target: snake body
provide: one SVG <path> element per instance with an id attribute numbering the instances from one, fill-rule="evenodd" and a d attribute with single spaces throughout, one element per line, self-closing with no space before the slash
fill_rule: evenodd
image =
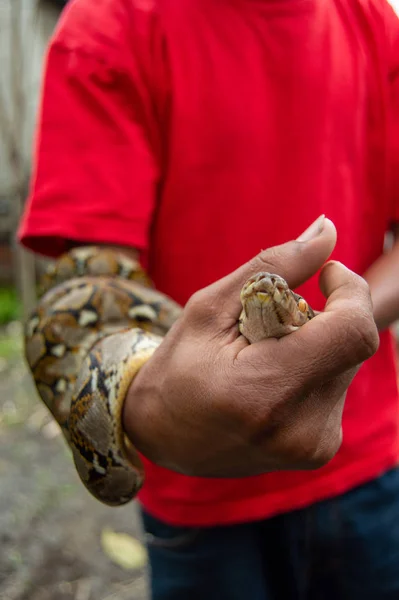
<path id="1" fill-rule="evenodd" d="M 26 325 L 25 336 L 25 354 L 39 394 L 59 424 L 71 449 L 79 476 L 92 495 L 105 504 L 120 505 L 130 501 L 141 487 L 144 477 L 141 461 L 135 449 L 130 445 L 123 432 L 121 414 L 127 391 L 138 370 L 150 358 L 171 326 L 181 314 L 182 308 L 169 298 L 153 288 L 150 281 L 137 262 L 114 250 L 92 247 L 74 249 L 62 256 L 43 278 L 44 295 Z M 251 343 L 270 337 L 279 337 L 289 334 L 315 315 L 304 299 L 290 290 L 284 278 L 268 273 L 259 273 L 243 284 L 241 295 L 242 309 L 237 330 Z"/>

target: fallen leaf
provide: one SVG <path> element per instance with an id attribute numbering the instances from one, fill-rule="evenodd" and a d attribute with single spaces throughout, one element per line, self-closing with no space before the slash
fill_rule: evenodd
<path id="1" fill-rule="evenodd" d="M 61 434 L 61 430 L 57 422 L 53 420 L 52 420 L 42 427 L 42 433 L 45 438 L 50 440 L 53 439 Z"/>
<path id="2" fill-rule="evenodd" d="M 104 552 L 109 558 L 113 562 L 125 570 L 134 570 L 143 568 L 147 562 L 147 551 L 141 542 L 127 534 L 115 532 L 108 528 L 103 528 L 101 535 L 101 545 Z"/>

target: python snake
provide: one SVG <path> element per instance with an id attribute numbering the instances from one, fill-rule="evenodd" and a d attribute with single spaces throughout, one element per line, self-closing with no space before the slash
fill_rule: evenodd
<path id="1" fill-rule="evenodd" d="M 71 449 L 79 476 L 93 496 L 107 505 L 120 505 L 132 500 L 144 482 L 143 467 L 136 451 L 129 443 L 122 429 L 122 408 L 127 391 L 135 375 L 160 344 L 163 337 L 181 313 L 182 308 L 168 297 L 154 289 L 148 277 L 137 262 L 114 250 L 95 247 L 76 248 L 65 254 L 49 268 L 42 281 L 43 295 L 25 327 L 25 354 L 39 394 L 59 424 Z M 284 279 L 271 273 L 257 273 L 244 284 L 241 291 L 242 310 L 238 323 L 237 335 L 243 334 L 250 344 L 269 337 L 281 337 L 292 332 L 315 315 L 304 299 L 290 290 Z"/>

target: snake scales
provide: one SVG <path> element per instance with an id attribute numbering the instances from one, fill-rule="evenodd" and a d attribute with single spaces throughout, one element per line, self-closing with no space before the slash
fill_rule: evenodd
<path id="1" fill-rule="evenodd" d="M 181 307 L 153 288 L 149 279 L 137 262 L 114 250 L 95 247 L 76 248 L 65 254 L 48 270 L 42 281 L 43 295 L 25 328 L 25 354 L 39 394 L 59 424 L 71 449 L 79 476 L 90 492 L 99 500 L 110 505 L 119 505 L 130 501 L 141 487 L 145 477 L 139 456 L 123 434 L 121 415 L 123 403 L 129 386 L 142 364 L 149 359 L 181 312 Z M 266 337 L 281 337 L 297 329 L 314 315 L 303 298 L 291 291 L 280 276 L 260 272 L 245 283 L 241 292 L 242 311 L 237 327 L 251 344 Z"/>

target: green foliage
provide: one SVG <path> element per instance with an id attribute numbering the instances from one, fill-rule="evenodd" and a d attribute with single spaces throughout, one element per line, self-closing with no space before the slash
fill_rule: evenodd
<path id="1" fill-rule="evenodd" d="M 3 287 L 4 288 L 0 288 L 0 326 L 19 319 L 21 316 L 21 304 L 16 292 L 14 288 L 8 287 L 7 288 Z"/>

